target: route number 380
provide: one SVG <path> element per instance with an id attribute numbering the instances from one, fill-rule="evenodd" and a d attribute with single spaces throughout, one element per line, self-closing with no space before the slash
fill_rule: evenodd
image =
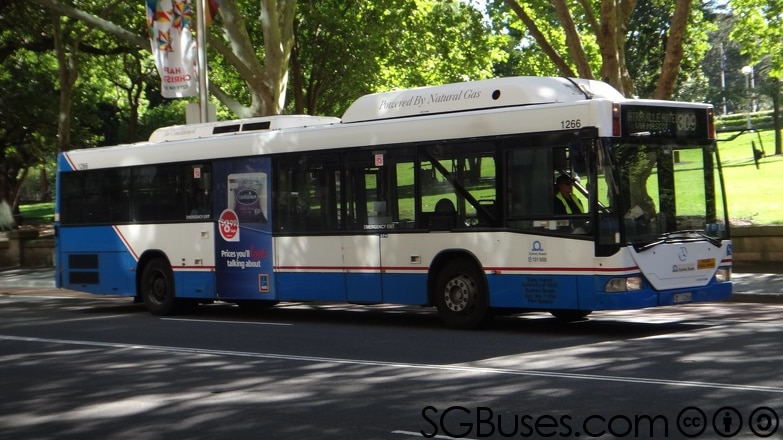
<path id="1" fill-rule="evenodd" d="M 571 119 L 567 120 L 561 120 L 561 128 L 564 129 L 570 129 L 581 128 L 582 124 L 580 119 Z"/>

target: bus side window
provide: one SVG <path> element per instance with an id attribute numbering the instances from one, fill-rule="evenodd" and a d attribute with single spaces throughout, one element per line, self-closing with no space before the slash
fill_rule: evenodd
<path id="1" fill-rule="evenodd" d="M 212 214 L 211 164 L 207 163 L 185 165 L 181 171 L 184 178 L 184 202 L 185 208 L 184 210 L 185 218 L 191 220 L 201 220 L 210 218 Z"/>
<path id="2" fill-rule="evenodd" d="M 339 230 L 340 202 L 340 172 L 338 167 L 339 161 L 334 154 L 320 154 L 318 155 L 296 156 L 280 158 L 274 167 L 277 171 L 274 175 L 274 204 L 273 225 L 276 230 L 287 232 L 318 232 Z"/>
<path id="3" fill-rule="evenodd" d="M 104 197 L 103 192 L 108 184 L 105 180 L 106 170 L 96 170 L 85 175 L 84 195 L 83 193 L 85 205 L 85 223 L 93 224 L 104 223 L 109 220 L 109 213 L 108 204 Z"/>

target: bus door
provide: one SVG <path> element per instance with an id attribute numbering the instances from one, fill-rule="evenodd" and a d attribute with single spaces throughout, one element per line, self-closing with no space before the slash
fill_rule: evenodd
<path id="1" fill-rule="evenodd" d="M 383 298 L 382 280 L 381 241 L 387 234 L 392 218 L 388 210 L 386 176 L 381 152 L 371 154 L 363 151 L 348 155 L 347 180 L 347 188 L 345 189 L 348 232 L 342 238 L 342 249 L 343 263 L 346 276 L 346 296 L 348 302 L 382 302 Z"/>
<path id="2" fill-rule="evenodd" d="M 270 184 L 271 162 L 269 158 L 240 158 L 214 163 L 214 186 L 215 216 L 218 220 L 215 226 L 215 263 L 217 299 L 232 300 L 241 299 L 266 300 L 274 300 L 276 293 L 274 289 L 271 227 L 269 222 Z"/>

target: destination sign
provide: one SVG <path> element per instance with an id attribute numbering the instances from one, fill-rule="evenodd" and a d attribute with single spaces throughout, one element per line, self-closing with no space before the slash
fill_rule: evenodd
<path id="1" fill-rule="evenodd" d="M 630 105 L 622 105 L 621 112 L 622 136 L 629 136 L 691 138 L 705 139 L 708 135 L 708 110 L 704 108 L 684 108 Z"/>

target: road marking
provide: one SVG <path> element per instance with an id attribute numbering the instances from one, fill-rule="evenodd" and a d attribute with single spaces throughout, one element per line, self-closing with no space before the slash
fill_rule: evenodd
<path id="1" fill-rule="evenodd" d="M 234 324 L 263 325 L 280 326 L 291 326 L 294 324 L 288 323 L 260 322 L 240 321 L 218 320 L 197 319 L 187 318 L 161 318 L 161 320 L 168 321 L 175 321 L 196 322 L 211 323 Z"/>
<path id="2" fill-rule="evenodd" d="M 33 318 L 13 318 L 9 320 L 3 321 L 3 327 L 12 327 L 37 326 L 57 324 L 84 321 L 111 319 L 117 319 L 127 317 L 127 315 L 103 315 L 101 316 L 87 317 L 77 318 L 57 319 Z"/>
<path id="3" fill-rule="evenodd" d="M 391 432 L 393 434 L 407 435 L 410 436 L 423 438 L 425 436 L 419 432 L 415 432 L 400 430 L 396 430 Z M 464 437 L 453 437 L 442 435 L 436 435 L 433 437 L 428 437 L 426 438 L 445 439 L 449 440 L 454 439 L 475 440 L 470 438 Z"/>
<path id="4" fill-rule="evenodd" d="M 587 380 L 608 382 L 659 385 L 677 387 L 708 388 L 713 389 L 783 394 L 783 387 L 778 387 L 709 382 L 685 381 L 638 377 L 629 377 L 593 374 L 483 367 L 464 365 L 445 365 L 379 361 L 356 359 L 293 355 L 270 353 L 261 353 L 181 347 L 118 343 L 94 341 L 25 337 L 6 335 L 0 335 L 0 340 L 40 343 L 46 343 L 140 350 L 159 351 L 174 353 L 226 356 L 319 363 L 329 363 L 339 365 L 355 365 L 441 371 L 452 371 L 468 373 L 538 377 L 557 379 Z"/>

